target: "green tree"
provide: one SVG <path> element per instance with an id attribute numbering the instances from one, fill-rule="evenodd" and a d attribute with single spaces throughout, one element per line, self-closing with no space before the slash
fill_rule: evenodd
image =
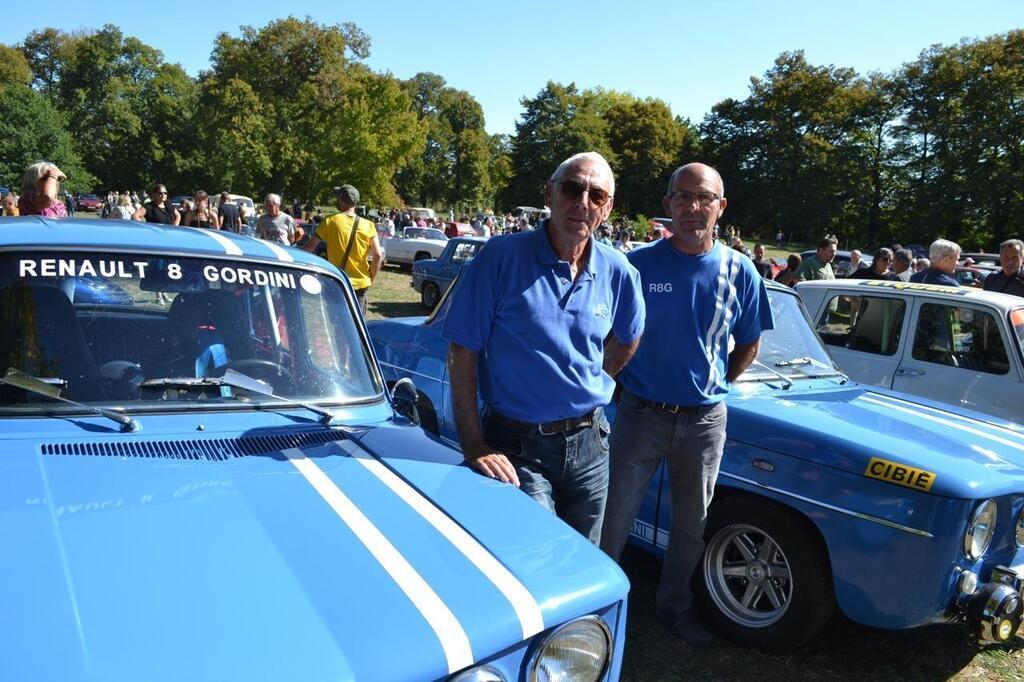
<path id="1" fill-rule="evenodd" d="M 10 85 L 29 85 L 32 80 L 32 74 L 27 61 L 20 50 L 0 43 L 0 89 Z"/>
<path id="2" fill-rule="evenodd" d="M 558 164 L 573 154 L 588 151 L 596 151 L 602 154 L 612 163 L 615 159 L 607 140 L 607 124 L 601 114 L 610 100 L 592 91 L 580 92 L 573 83 L 566 86 L 550 81 L 534 98 L 521 100 L 525 110 L 516 127 L 509 156 L 512 163 L 513 173 L 501 197 L 501 203 L 505 208 L 520 205 L 542 205 L 545 185 Z"/>
<path id="3" fill-rule="evenodd" d="M 660 100 L 624 98 L 613 104 L 605 115 L 608 126 L 608 142 L 617 160 L 614 170 L 617 179 L 615 203 L 617 211 L 627 215 L 639 213 L 656 216 L 662 212 L 661 201 L 668 178 L 680 156 L 687 138 L 695 135 L 688 126 L 674 118 L 668 106 Z"/>
<path id="4" fill-rule="evenodd" d="M 4 142 L 0 147 L 0 183 L 19 189 L 22 175 L 27 167 L 34 162 L 44 160 L 54 162 L 69 176 L 64 188 L 73 191 L 83 191 L 92 189 L 95 179 L 85 170 L 61 115 L 49 100 L 25 85 L 15 84 L 0 89 L 0 137 Z"/>

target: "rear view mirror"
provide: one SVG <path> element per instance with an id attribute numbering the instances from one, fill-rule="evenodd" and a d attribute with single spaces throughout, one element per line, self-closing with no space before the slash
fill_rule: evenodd
<path id="1" fill-rule="evenodd" d="M 417 405 L 418 399 L 418 391 L 415 385 L 411 379 L 405 377 L 397 381 L 392 388 L 392 400 L 395 412 L 405 417 L 416 425 L 420 425 L 420 418 Z"/>

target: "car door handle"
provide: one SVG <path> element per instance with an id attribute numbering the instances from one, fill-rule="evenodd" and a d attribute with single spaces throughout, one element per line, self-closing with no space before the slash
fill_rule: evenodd
<path id="1" fill-rule="evenodd" d="M 925 371 L 922 370 L 899 368 L 896 373 L 899 376 L 921 376 L 925 374 Z"/>

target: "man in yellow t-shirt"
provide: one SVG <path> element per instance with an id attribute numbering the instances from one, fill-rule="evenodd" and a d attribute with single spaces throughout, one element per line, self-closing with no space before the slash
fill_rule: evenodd
<path id="1" fill-rule="evenodd" d="M 323 220 L 303 248 L 314 254 L 321 241 L 326 242 L 328 260 L 348 275 L 364 316 L 366 311 L 366 293 L 382 264 L 383 254 L 374 223 L 369 220 L 356 216 L 355 209 L 360 197 L 358 190 L 350 184 L 334 188 L 338 213 Z"/>

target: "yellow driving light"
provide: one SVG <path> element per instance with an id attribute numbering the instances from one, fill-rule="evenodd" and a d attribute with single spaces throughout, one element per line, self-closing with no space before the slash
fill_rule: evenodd
<path id="1" fill-rule="evenodd" d="M 999 640 L 1004 641 L 1008 640 L 1012 635 L 1014 630 L 1013 623 L 1008 619 L 1002 619 L 998 626 L 998 636 Z"/>

